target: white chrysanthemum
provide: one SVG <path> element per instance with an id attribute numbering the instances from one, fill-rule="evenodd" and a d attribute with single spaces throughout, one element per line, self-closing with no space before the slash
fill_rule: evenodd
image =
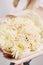
<path id="1" fill-rule="evenodd" d="M 34 24 L 34 22 L 27 17 L 17 17 L 14 19 L 13 17 L 12 19 L 8 18 L 2 19 L 2 23 L 0 19 L 0 44 L 2 48 L 3 49 L 7 51 L 8 51 L 12 52 L 13 58 L 15 55 L 15 58 L 17 58 L 21 56 L 26 50 L 34 51 L 37 50 L 37 49 L 40 45 L 41 40 L 40 31 L 41 31 L 39 27 Z"/>

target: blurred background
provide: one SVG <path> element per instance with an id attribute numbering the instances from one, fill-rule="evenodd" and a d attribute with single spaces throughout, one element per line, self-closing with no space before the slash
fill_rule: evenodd
<path id="1" fill-rule="evenodd" d="M 33 10 L 39 14 L 40 14 L 40 15 L 43 19 L 43 0 L 0 0 L 0 17 L 6 16 L 7 14 L 11 14 L 17 12 L 18 12 L 25 9 L 29 9 Z M 43 65 L 43 55 L 42 55 L 34 59 L 33 58 L 30 64 L 31 65 Z M 9 65 L 10 63 L 5 59 L 3 57 L 2 53 L 0 51 L 0 65 Z"/>

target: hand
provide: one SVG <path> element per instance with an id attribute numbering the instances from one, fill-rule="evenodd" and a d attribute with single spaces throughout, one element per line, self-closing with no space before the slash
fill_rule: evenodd
<path id="1" fill-rule="evenodd" d="M 10 65 L 17 65 L 19 64 L 10 63 Z M 23 65 L 23 63 L 22 63 L 18 65 Z"/>
<path id="2" fill-rule="evenodd" d="M 19 64 L 19 65 L 29 65 L 31 60 L 28 62 L 27 62 Z M 10 65 L 18 65 L 18 64 L 10 63 Z"/>
<path id="3" fill-rule="evenodd" d="M 25 65 L 22 63 L 20 64 L 18 65 Z M 17 65 L 19 64 L 15 64 L 13 65 Z"/>

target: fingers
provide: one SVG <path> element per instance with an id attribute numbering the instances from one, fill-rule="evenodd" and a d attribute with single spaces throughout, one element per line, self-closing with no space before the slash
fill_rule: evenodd
<path id="1" fill-rule="evenodd" d="M 9 14 L 7 15 L 5 16 L 7 17 L 12 18 L 16 18 L 14 17 L 16 16 Z"/>

